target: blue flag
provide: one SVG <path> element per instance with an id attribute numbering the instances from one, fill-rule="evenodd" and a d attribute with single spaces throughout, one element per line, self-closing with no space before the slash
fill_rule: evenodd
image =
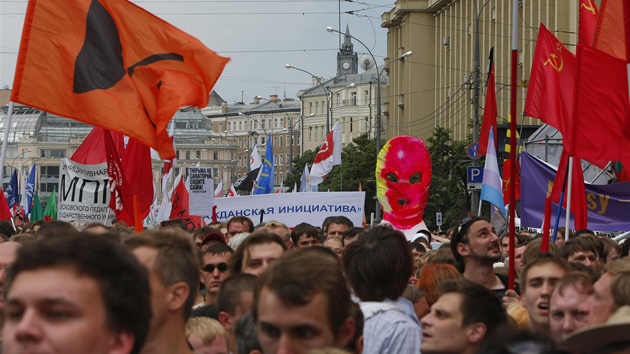
<path id="1" fill-rule="evenodd" d="M 26 187 L 27 201 L 27 210 L 25 211 L 27 215 L 31 213 L 32 207 L 33 197 L 35 189 L 35 182 L 36 164 L 33 164 L 33 165 L 29 174 Z"/>
<path id="2" fill-rule="evenodd" d="M 265 156 L 263 160 L 261 169 L 260 174 L 258 178 L 257 187 L 254 191 L 253 195 L 262 194 L 269 194 L 273 192 L 274 184 L 274 170 L 273 149 L 272 144 L 271 133 L 267 139 L 267 144 Z"/>
<path id="3" fill-rule="evenodd" d="M 19 196 L 19 192 L 17 178 L 17 170 L 14 170 L 14 171 L 11 177 L 8 187 L 6 188 L 5 195 L 6 199 L 10 209 L 11 209 L 18 203 L 19 199 L 18 194 Z"/>
<path id="4" fill-rule="evenodd" d="M 480 199 L 492 203 L 505 216 L 506 214 L 502 190 L 502 179 L 499 172 L 493 130 L 490 129 L 487 148 Z"/>

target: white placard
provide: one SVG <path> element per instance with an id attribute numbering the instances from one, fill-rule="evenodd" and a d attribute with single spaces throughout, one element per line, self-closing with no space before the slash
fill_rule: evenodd
<path id="1" fill-rule="evenodd" d="M 212 169 L 211 167 L 192 167 L 188 169 L 189 193 L 190 215 L 211 215 L 214 202 L 214 185 Z"/>
<path id="2" fill-rule="evenodd" d="M 357 227 L 362 224 L 364 212 L 365 192 L 307 192 L 305 193 L 285 193 L 219 198 L 213 199 L 217 207 L 217 217 L 219 221 L 227 221 L 232 217 L 241 215 L 249 217 L 256 225 L 260 222 L 261 214 L 264 213 L 263 218 L 264 222 L 272 220 L 280 221 L 288 226 L 293 227 L 300 223 L 305 222 L 319 227 L 327 216 L 347 216 Z"/>
<path id="3" fill-rule="evenodd" d="M 63 158 L 60 163 L 60 178 L 58 188 L 58 220 L 67 221 L 77 221 L 82 223 L 99 222 L 109 226 L 116 215 L 109 209 L 109 201 L 110 197 L 109 188 L 109 178 L 107 168 L 107 163 L 103 163 L 90 165 L 86 165 L 75 162 L 67 158 Z"/>

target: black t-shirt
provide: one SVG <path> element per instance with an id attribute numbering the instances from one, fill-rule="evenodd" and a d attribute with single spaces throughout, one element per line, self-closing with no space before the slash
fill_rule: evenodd
<path id="1" fill-rule="evenodd" d="M 492 292 L 500 299 L 502 299 L 505 294 L 508 288 L 508 281 L 509 279 L 507 275 L 503 275 L 494 273 L 500 280 L 504 287 L 503 289 L 491 289 Z M 514 288 L 515 292 L 520 295 L 520 288 L 518 283 L 515 283 Z"/>

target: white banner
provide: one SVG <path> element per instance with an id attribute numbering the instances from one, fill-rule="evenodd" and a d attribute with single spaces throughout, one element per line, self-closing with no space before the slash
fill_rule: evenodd
<path id="1" fill-rule="evenodd" d="M 69 159 L 63 158 L 60 164 L 60 179 L 58 187 L 58 220 L 67 221 L 76 221 L 86 224 L 92 222 L 98 222 L 109 225 L 115 217 L 114 212 L 110 212 L 109 205 L 110 194 L 108 185 L 109 179 L 107 168 L 107 163 L 88 165 L 77 163 Z"/>
<path id="2" fill-rule="evenodd" d="M 364 213 L 365 192 L 311 192 L 309 193 L 286 193 L 242 196 L 213 199 L 217 207 L 217 217 L 219 221 L 226 221 L 235 216 L 248 216 L 257 225 L 260 221 L 261 213 L 263 213 L 263 222 L 274 220 L 281 222 L 292 228 L 300 223 L 305 222 L 319 227 L 327 216 L 346 216 L 356 225 L 361 225 Z"/>
<path id="3" fill-rule="evenodd" d="M 211 215 L 214 202 L 214 187 L 213 176 L 211 167 L 192 167 L 188 169 L 189 193 L 189 197 L 190 215 Z"/>

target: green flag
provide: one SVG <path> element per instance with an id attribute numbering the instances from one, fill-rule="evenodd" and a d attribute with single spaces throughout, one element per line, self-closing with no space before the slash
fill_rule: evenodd
<path id="1" fill-rule="evenodd" d="M 48 199 L 46 207 L 44 213 L 44 215 L 56 220 L 57 218 L 57 203 L 56 190 L 56 186 L 54 186 L 53 191 Z"/>
<path id="2" fill-rule="evenodd" d="M 40 200 L 38 196 L 38 192 L 36 190 L 33 197 L 34 202 L 33 207 L 31 213 L 30 221 L 37 221 L 44 218 L 43 209 Z"/>

